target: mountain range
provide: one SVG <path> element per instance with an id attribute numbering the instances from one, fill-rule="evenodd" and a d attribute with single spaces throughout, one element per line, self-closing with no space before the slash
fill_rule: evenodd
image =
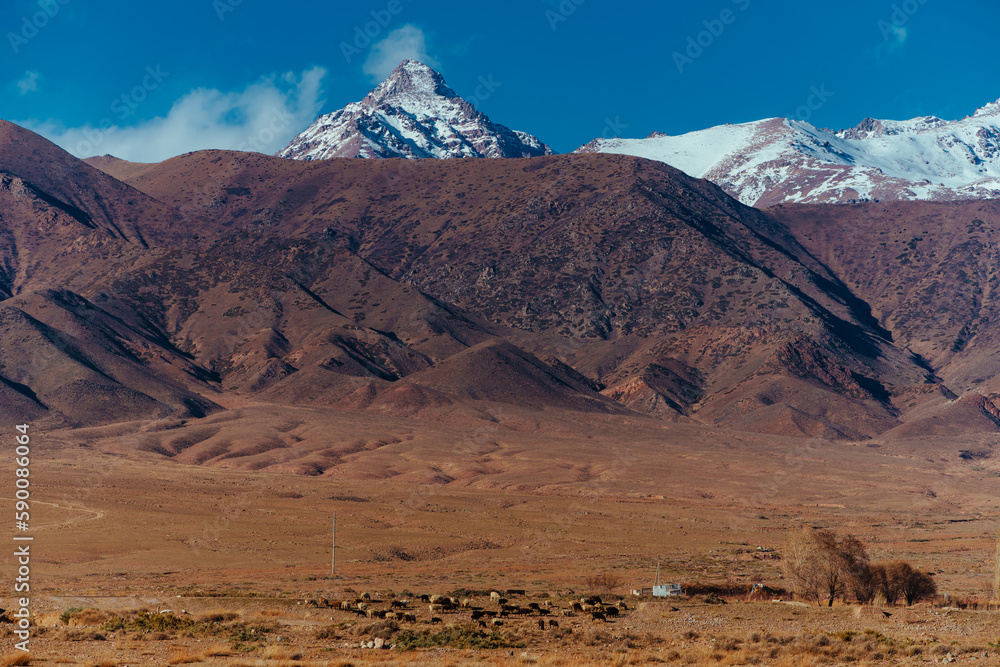
<path id="1" fill-rule="evenodd" d="M 0 196 L 2 200 L 0 389 L 6 416 L 29 415 L 52 426 L 75 427 L 139 419 L 196 419 L 242 401 L 366 412 L 456 424 L 494 423 L 499 410 L 517 423 L 566 414 L 687 423 L 765 433 L 859 440 L 943 430 L 997 432 L 1000 377 L 994 246 L 1000 211 L 994 202 L 903 202 L 832 207 L 781 206 L 766 212 L 744 206 L 717 187 L 658 162 L 628 156 L 583 154 L 502 160 L 465 159 L 400 162 L 377 160 L 301 161 L 226 151 L 202 151 L 154 164 L 135 164 L 107 157 L 82 162 L 26 130 L 5 122 L 0 128 Z"/>
<path id="2" fill-rule="evenodd" d="M 634 155 L 667 163 L 693 176 L 710 180 L 744 203 L 762 208 L 782 203 L 852 203 L 856 201 L 994 199 L 1000 197 L 1000 102 L 993 102 L 960 121 L 947 121 L 934 117 L 921 117 L 905 121 L 866 119 L 854 128 L 837 131 L 817 128 L 804 121 L 776 118 L 735 125 L 729 124 L 677 136 L 655 133 L 644 139 L 596 139 L 577 151 Z"/>
<path id="3" fill-rule="evenodd" d="M 805 121 L 779 118 L 719 126 L 678 136 L 655 133 L 644 139 L 596 139 L 576 150 L 580 153 L 607 153 L 631 155 L 667 163 L 694 177 L 708 179 L 745 204 L 762 208 L 784 203 L 845 203 L 905 200 L 942 201 L 1000 198 L 1000 101 L 988 104 L 962 120 L 948 121 L 931 116 L 902 121 L 866 119 L 853 128 L 838 131 L 817 128 Z M 534 136 L 496 124 L 453 91 L 438 72 L 415 60 L 406 60 L 361 101 L 321 117 L 276 155 L 309 161 L 342 157 L 379 158 L 499 158 L 532 157 L 551 154 L 551 149 Z"/>

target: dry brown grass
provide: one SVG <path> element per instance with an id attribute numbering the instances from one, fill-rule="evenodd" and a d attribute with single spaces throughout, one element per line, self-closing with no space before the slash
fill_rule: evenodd
<path id="1" fill-rule="evenodd" d="M 291 661 L 301 660 L 302 654 L 289 648 L 275 645 L 269 645 L 261 652 L 261 657 L 268 660 Z"/>
<path id="2" fill-rule="evenodd" d="M 10 667 L 22 665 L 30 665 L 31 661 L 30 654 L 22 651 L 18 651 L 15 653 L 7 655 L 0 659 L 0 667 Z"/>
<path id="3" fill-rule="evenodd" d="M 73 613 L 70 617 L 69 624 L 72 627 L 85 626 L 98 626 L 110 619 L 114 615 L 109 612 L 96 609 L 86 609 Z"/>
<path id="4" fill-rule="evenodd" d="M 192 651 L 186 648 L 172 648 L 168 658 L 168 664 L 173 665 L 187 664 L 203 662 L 204 658 L 203 654 Z"/>
<path id="5" fill-rule="evenodd" d="M 85 662 L 81 664 L 81 667 L 119 667 L 119 663 L 117 661 L 109 660 L 91 660 Z"/>
<path id="6" fill-rule="evenodd" d="M 232 651 L 228 644 L 219 643 L 217 644 L 213 644 L 203 651 L 203 655 L 206 657 L 227 657 L 232 655 Z"/>
<path id="7" fill-rule="evenodd" d="M 196 620 L 206 623 L 223 623 L 235 620 L 240 617 L 240 613 L 235 611 L 218 609 L 201 613 L 197 615 Z"/>

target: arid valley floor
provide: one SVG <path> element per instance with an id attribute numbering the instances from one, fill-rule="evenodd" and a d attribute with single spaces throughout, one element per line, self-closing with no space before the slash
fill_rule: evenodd
<path id="1" fill-rule="evenodd" d="M 243 429 L 270 429 L 303 439 L 311 427 L 371 433 L 370 416 L 249 404 L 202 420 L 140 423 L 35 435 L 33 601 L 37 613 L 31 665 L 142 665 L 555 664 L 919 664 L 951 659 L 978 664 L 1000 664 L 996 610 L 955 608 L 952 604 L 990 598 L 1000 477 L 993 460 L 967 460 L 960 453 L 983 443 L 927 441 L 848 443 L 763 436 L 639 419 L 628 423 L 564 419 L 543 434 L 502 428 L 474 434 L 402 420 L 386 428 L 381 441 L 364 441 L 344 456 L 341 479 L 188 465 L 136 450 L 135 439 L 167 441 L 212 424 L 237 439 Z M 788 531 L 806 524 L 861 536 L 875 557 L 901 557 L 935 573 L 941 591 L 955 602 L 878 610 L 725 598 L 729 604 L 707 604 L 703 594 L 665 601 L 631 597 L 629 590 L 651 585 L 659 560 L 662 579 L 691 586 L 760 582 L 779 588 L 783 584 L 776 552 Z M 537 614 L 509 617 L 493 637 L 503 649 L 419 648 L 406 651 L 359 648 L 380 633 L 378 621 L 324 606 L 322 600 L 351 601 L 365 592 L 385 602 L 407 599 L 416 620 L 399 628 L 436 633 L 471 623 L 469 609 L 431 613 L 418 595 L 459 593 L 483 609 L 493 609 L 489 591 L 526 590 L 511 603 L 552 600 L 559 627 L 539 630 Z M 620 617 L 595 622 L 588 614 L 558 615 L 572 600 L 595 594 L 627 603 Z M 606 571 L 619 580 L 613 591 L 591 590 L 587 578 Z M 330 576 L 331 519 L 338 516 L 336 576 Z M 607 465 L 582 467 L 575 460 L 596 460 L 601 450 Z M 532 416 L 506 410 L 512 423 Z M 472 633 L 492 634 L 472 624 Z"/>

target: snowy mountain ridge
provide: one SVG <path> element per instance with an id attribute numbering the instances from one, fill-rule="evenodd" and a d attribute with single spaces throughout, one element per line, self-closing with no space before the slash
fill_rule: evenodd
<path id="1" fill-rule="evenodd" d="M 953 122 L 930 116 L 901 121 L 866 119 L 854 128 L 837 131 L 817 128 L 807 122 L 776 118 L 735 125 L 728 124 L 677 136 L 655 133 L 644 139 L 596 139 L 576 152 L 597 152 L 633 155 L 667 163 L 693 176 L 710 180 L 747 205 L 765 207 L 788 202 L 821 203 L 847 203 L 857 201 L 986 199 L 1000 197 L 1000 101 L 985 105 L 970 116 Z"/>
<path id="2" fill-rule="evenodd" d="M 534 136 L 495 123 L 452 90 L 437 71 L 415 60 L 404 60 L 391 74 L 361 101 L 346 105 L 343 109 L 320 117 L 277 155 L 306 161 L 339 157 L 380 158 L 409 158 L 528 157 L 552 154 L 551 149 Z"/>

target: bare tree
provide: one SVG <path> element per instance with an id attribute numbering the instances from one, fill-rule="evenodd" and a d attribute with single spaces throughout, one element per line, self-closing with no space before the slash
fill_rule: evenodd
<path id="1" fill-rule="evenodd" d="M 835 599 L 845 595 L 848 590 L 857 591 L 868 569 L 868 558 L 864 545 L 855 537 L 849 535 L 839 539 L 833 531 L 807 529 L 789 535 L 783 554 L 783 570 L 798 594 L 802 597 L 820 602 L 826 598 L 828 606 L 832 606 Z"/>
<path id="2" fill-rule="evenodd" d="M 894 602 L 900 598 L 909 606 L 920 600 L 932 597 L 937 594 L 936 584 L 930 574 L 912 567 L 909 563 L 902 561 L 894 561 L 885 564 L 886 584 L 885 596 L 889 602 Z"/>
<path id="3" fill-rule="evenodd" d="M 885 566 L 875 563 L 858 569 L 852 582 L 851 589 L 858 603 L 863 604 L 871 604 L 876 601 L 880 593 L 884 595 L 886 580 Z"/>
<path id="4" fill-rule="evenodd" d="M 585 580 L 586 585 L 592 590 L 603 590 L 609 593 L 622 585 L 622 578 L 618 575 L 610 571 L 606 571 L 598 574 L 587 576 Z"/>
<path id="5" fill-rule="evenodd" d="M 785 576 L 789 581 L 794 591 L 802 598 L 819 601 L 822 579 L 822 567 L 819 553 L 812 530 L 807 528 L 789 535 L 782 550 L 782 568 Z"/>

